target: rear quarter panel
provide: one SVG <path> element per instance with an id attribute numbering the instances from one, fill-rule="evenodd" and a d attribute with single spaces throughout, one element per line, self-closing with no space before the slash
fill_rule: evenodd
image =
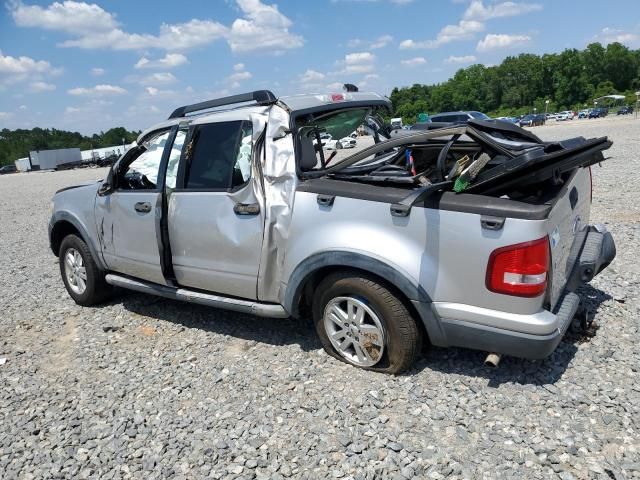
<path id="1" fill-rule="evenodd" d="M 535 313 L 541 309 L 543 298 L 520 298 L 490 292 L 485 285 L 486 266 L 491 252 L 499 247 L 541 238 L 547 234 L 546 220 L 535 220 L 506 219 L 504 226 L 499 232 L 481 228 L 480 215 L 414 207 L 408 217 L 391 217 L 388 203 L 340 197 L 335 198 L 334 205 L 327 207 L 318 205 L 315 193 L 297 192 L 289 243 L 286 254 L 283 281 L 285 283 L 297 265 L 313 254 L 334 251 L 349 251 L 381 260 L 401 273 L 410 280 L 421 285 L 433 301 L 459 303 L 523 314 Z"/>

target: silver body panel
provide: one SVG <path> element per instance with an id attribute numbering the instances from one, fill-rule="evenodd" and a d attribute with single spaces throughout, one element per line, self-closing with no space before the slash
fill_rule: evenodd
<path id="1" fill-rule="evenodd" d="M 104 261 L 110 270 L 157 283 L 165 282 L 160 266 L 160 260 L 157 240 L 156 219 L 160 214 L 158 207 L 160 193 L 155 191 L 118 191 L 106 196 L 97 196 L 95 200 L 95 214 L 98 237 Z M 139 202 L 149 202 L 152 206 L 152 210 L 147 213 L 136 212 L 134 205 Z"/>
<path id="2" fill-rule="evenodd" d="M 546 236 L 553 237 L 552 254 L 551 305 L 557 301 L 568 276 L 568 259 L 576 228 L 588 224 L 589 204 L 588 170 L 580 168 L 567 189 L 576 187 L 580 196 L 577 207 L 572 210 L 566 191 L 545 220 L 507 218 L 501 230 L 483 229 L 479 214 L 414 207 L 408 217 L 395 217 L 390 214 L 389 203 L 337 196 L 332 206 L 319 206 L 316 194 L 296 190 L 300 182 L 297 174 L 293 139 L 290 133 L 290 106 L 302 109 L 325 104 L 316 96 L 301 96 L 267 107 L 247 107 L 167 121 L 148 130 L 141 136 L 178 123 L 205 123 L 249 118 L 253 123 L 254 145 L 266 127 L 264 150 L 254 151 L 251 181 L 236 192 L 173 192 L 168 198 L 168 226 L 175 276 L 182 289 L 178 298 L 197 301 L 197 294 L 188 288 L 207 291 L 202 302 L 225 307 L 221 297 L 234 297 L 252 302 L 286 306 L 292 287 L 290 282 L 298 267 L 314 256 L 343 252 L 381 264 L 424 293 L 427 298 L 411 298 L 425 321 L 452 320 L 530 335 L 547 335 L 558 329 L 556 316 L 544 309 L 545 297 L 525 298 L 492 293 L 485 286 L 487 262 L 492 251 L 500 247 L 535 240 Z M 159 205 L 157 192 L 116 193 L 99 198 L 95 185 L 61 192 L 55 196 L 54 214 L 74 216 L 84 227 L 88 239 L 100 253 L 106 269 L 157 284 L 156 290 L 166 284 L 160 266 L 157 244 L 159 209 L 141 217 L 132 207 L 139 200 Z M 234 203 L 259 203 L 260 215 L 245 217 L 237 216 L 233 210 Z"/>

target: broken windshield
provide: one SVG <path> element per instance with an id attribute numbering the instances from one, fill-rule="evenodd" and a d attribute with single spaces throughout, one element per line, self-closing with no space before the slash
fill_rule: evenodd
<path id="1" fill-rule="evenodd" d="M 322 170 L 328 167 L 336 166 L 356 154 L 382 141 L 388 140 L 388 133 L 381 118 L 377 114 L 376 109 L 372 107 L 356 108 L 336 110 L 301 116 L 296 119 L 296 126 L 300 141 L 303 146 L 304 158 L 301 164 L 302 170 Z M 361 161 L 366 162 L 372 159 L 374 155 Z"/>

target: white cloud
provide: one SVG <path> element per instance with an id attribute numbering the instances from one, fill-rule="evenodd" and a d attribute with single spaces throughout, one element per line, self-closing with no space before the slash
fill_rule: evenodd
<path id="1" fill-rule="evenodd" d="M 497 49 L 511 48 L 511 47 L 524 45 L 530 41 L 532 37 L 525 35 L 495 34 L 487 34 L 484 39 L 480 40 L 477 45 L 477 50 L 481 52 Z"/>
<path id="2" fill-rule="evenodd" d="M 373 49 L 378 49 L 382 48 L 386 46 L 393 41 L 393 36 L 386 34 L 380 36 L 374 40 L 369 42 L 358 38 L 352 39 L 347 42 L 347 48 L 355 48 L 359 47 Z"/>
<path id="3" fill-rule="evenodd" d="M 414 58 L 403 60 L 402 59 L 400 63 L 404 66 L 411 67 L 422 65 L 426 63 L 426 59 L 423 57 L 414 57 Z"/>
<path id="4" fill-rule="evenodd" d="M 449 56 L 446 60 L 445 58 L 445 63 L 456 64 L 468 64 L 476 62 L 477 58 L 473 55 L 467 55 L 463 56 Z"/>
<path id="5" fill-rule="evenodd" d="M 393 37 L 392 36 L 387 34 L 388 35 L 383 35 L 377 38 L 370 46 L 371 49 L 377 49 L 382 48 L 386 46 L 391 42 L 393 41 Z"/>
<path id="6" fill-rule="evenodd" d="M 245 70 L 245 65 L 242 63 L 238 63 L 233 66 L 234 73 L 233 73 L 225 78 L 225 81 L 230 88 L 234 89 L 239 88 L 242 82 L 251 78 L 252 78 L 252 74 L 248 71 Z"/>
<path id="7" fill-rule="evenodd" d="M 319 82 L 325 78 L 324 74 L 311 69 L 307 69 L 304 73 L 299 76 L 301 83 L 308 83 Z"/>
<path id="8" fill-rule="evenodd" d="M 62 42 L 60 46 L 90 49 L 137 50 L 153 48 L 170 51 L 181 51 L 209 44 L 218 39 L 226 39 L 233 52 L 247 52 L 261 50 L 269 50 L 274 53 L 280 53 L 286 50 L 301 47 L 304 42 L 302 37 L 288 31 L 292 24 L 291 20 L 279 11 L 277 5 L 268 5 L 259 0 L 235 0 L 242 13 L 242 17 L 235 20 L 229 27 L 212 20 L 195 19 L 182 23 L 160 25 L 158 34 L 138 33 L 126 32 L 113 14 L 95 4 L 71 0 L 53 3 L 46 7 L 35 5 L 24 5 L 18 0 L 13 0 L 8 4 L 16 25 L 26 27 L 36 27 L 68 34 L 71 38 Z"/>
<path id="9" fill-rule="evenodd" d="M 100 84 L 93 87 L 85 88 L 87 87 L 79 87 L 68 90 L 69 95 L 79 96 L 96 97 L 112 95 L 120 95 L 128 93 L 124 88 L 117 86 L 106 84 Z"/>
<path id="10" fill-rule="evenodd" d="M 172 84 L 177 82 L 177 78 L 172 74 L 168 72 L 161 72 L 148 75 L 140 79 L 139 83 L 146 85 L 165 85 Z"/>
<path id="11" fill-rule="evenodd" d="M 19 108 L 19 110 L 26 110 L 29 108 L 25 105 L 20 105 Z"/>
<path id="12" fill-rule="evenodd" d="M 472 20 L 461 20 L 457 25 L 447 25 L 440 30 L 434 40 L 415 41 L 411 39 L 405 40 L 400 43 L 400 49 L 430 49 L 439 47 L 450 42 L 463 40 L 471 38 L 476 34 L 484 30 L 484 23 Z"/>
<path id="13" fill-rule="evenodd" d="M 90 70 L 90 74 L 93 76 L 102 76 L 106 72 L 105 69 L 101 68 L 93 68 Z"/>
<path id="14" fill-rule="evenodd" d="M 13 117 L 13 113 L 12 112 L 8 112 L 0 111 L 0 119 L 1 119 L 5 120 L 10 118 Z"/>
<path id="15" fill-rule="evenodd" d="M 67 0 L 63 2 L 55 2 L 46 8 L 36 5 L 25 5 L 19 2 L 10 3 L 11 13 L 17 26 L 34 27 L 67 33 L 75 38 L 62 42 L 61 46 L 91 49 L 136 50 L 147 48 L 157 48 L 167 50 L 182 50 L 207 44 L 227 34 L 227 28 L 218 22 L 194 19 L 188 22 L 179 24 L 161 24 L 159 35 L 128 33 L 122 30 L 114 15 L 95 4 Z"/>
<path id="16" fill-rule="evenodd" d="M 0 51 L 0 75 L 3 74 L 13 75 L 20 74 L 48 73 L 52 71 L 52 67 L 50 63 L 42 60 L 38 61 L 26 56 L 14 57 L 8 55 L 4 55 Z"/>
<path id="17" fill-rule="evenodd" d="M 358 53 L 353 53 L 345 55 L 345 63 L 348 65 L 355 64 L 370 63 L 375 60 L 375 56 L 369 52 L 356 52 Z"/>
<path id="18" fill-rule="evenodd" d="M 356 52 L 345 55 L 344 59 L 335 63 L 338 65 L 342 65 L 344 68 L 340 71 L 334 73 L 343 74 L 366 73 L 373 71 L 374 63 L 376 59 L 375 55 L 369 52 Z"/>
<path id="19" fill-rule="evenodd" d="M 277 5 L 267 5 L 258 0 L 236 0 L 238 5 L 244 14 L 244 18 L 236 19 L 232 24 L 227 36 L 227 40 L 233 52 L 247 52 L 261 50 L 269 50 L 273 53 L 280 53 L 285 50 L 302 47 L 304 42 L 301 36 L 288 32 L 293 22 L 279 11 Z"/>
<path id="20" fill-rule="evenodd" d="M 612 43 L 617 42 L 632 48 L 640 47 L 640 33 L 624 31 L 619 29 L 608 27 L 602 29 L 600 34 L 595 37 L 596 40 L 606 45 Z"/>
<path id="21" fill-rule="evenodd" d="M 165 57 L 154 60 L 150 60 L 143 56 L 133 67 L 137 69 L 168 69 L 189 63 L 187 57 L 180 53 L 167 53 Z"/>
<path id="22" fill-rule="evenodd" d="M 456 41 L 467 40 L 475 37 L 475 35 L 485 30 L 485 21 L 495 18 L 515 16 L 541 10 L 542 5 L 534 3 L 517 3 L 510 1 L 505 1 L 485 6 L 481 0 L 472 0 L 465 11 L 461 20 L 456 24 L 447 25 L 438 32 L 435 39 L 423 40 L 418 40 L 408 39 L 401 42 L 399 46 L 400 49 L 424 49 L 437 48 L 443 45 Z"/>
<path id="23" fill-rule="evenodd" d="M 41 81 L 37 81 L 36 82 L 32 82 L 29 86 L 31 91 L 37 93 L 48 91 L 54 91 L 56 88 L 56 86 L 52 84 Z"/>
<path id="24" fill-rule="evenodd" d="M 473 0 L 464 13 L 463 19 L 468 20 L 484 21 L 495 18 L 516 16 L 542 10 L 542 5 L 534 3 L 518 3 L 511 1 L 507 1 L 491 5 L 485 6 L 481 0 Z"/>
<path id="25" fill-rule="evenodd" d="M 334 82 L 327 85 L 325 86 L 326 90 L 331 91 L 342 91 L 343 89 L 343 83 L 339 82 Z"/>
<path id="26" fill-rule="evenodd" d="M 240 71 L 242 72 L 237 72 L 227 77 L 227 80 L 231 82 L 238 82 L 249 79 L 253 76 L 252 75 L 251 73 L 247 71 Z"/>

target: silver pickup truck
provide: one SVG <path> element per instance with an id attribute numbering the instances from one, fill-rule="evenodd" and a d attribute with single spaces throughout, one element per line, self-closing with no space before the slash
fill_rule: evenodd
<path id="1" fill-rule="evenodd" d="M 533 359 L 545 358 L 556 348 L 581 304 L 575 290 L 605 268 L 615 256 L 614 240 L 604 227 L 590 225 L 591 165 L 604 160 L 602 152 L 612 144 L 605 138 L 543 142 L 529 131 L 500 121 L 472 120 L 463 125 L 441 124 L 429 130 L 391 130 L 382 119 L 390 109 L 388 98 L 359 92 L 281 97 L 265 90 L 179 107 L 165 121 L 140 134 L 136 145 L 119 159 L 100 183 L 64 188 L 55 195 L 49 231 L 51 249 L 59 258 L 62 279 L 71 298 L 85 307 L 106 300 L 113 286 L 266 317 L 313 317 L 322 345 L 336 358 L 359 367 L 395 374 L 411 366 L 424 341 L 437 346 L 456 346 Z M 345 144 L 334 142 L 330 151 L 320 139 L 355 139 Z"/>

